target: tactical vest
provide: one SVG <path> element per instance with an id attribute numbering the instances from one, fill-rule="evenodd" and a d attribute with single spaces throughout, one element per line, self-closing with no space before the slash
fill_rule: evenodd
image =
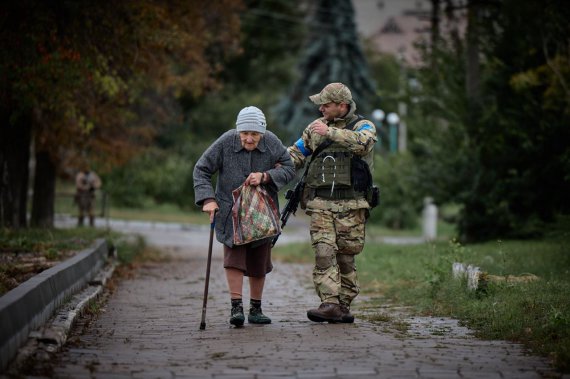
<path id="1" fill-rule="evenodd" d="M 309 167 L 306 179 L 306 184 L 311 190 L 310 198 L 321 197 L 329 199 L 353 199 L 365 196 L 368 188 L 372 186 L 372 177 L 367 163 L 359 157 L 355 156 L 340 145 L 341 144 L 333 143 L 317 155 L 312 157 L 311 163 Z"/>

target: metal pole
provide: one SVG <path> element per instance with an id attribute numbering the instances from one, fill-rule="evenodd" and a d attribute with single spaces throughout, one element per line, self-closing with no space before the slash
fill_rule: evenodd
<path id="1" fill-rule="evenodd" d="M 208 292 L 210 273 L 212 253 L 213 242 L 213 238 L 215 226 L 215 220 L 210 225 L 211 229 L 210 232 L 208 253 L 206 273 L 203 301 L 202 313 L 200 326 L 200 330 L 205 330 L 206 326 L 205 318 L 206 314 L 207 304 Z M 215 218 L 215 211 L 214 216 Z"/>

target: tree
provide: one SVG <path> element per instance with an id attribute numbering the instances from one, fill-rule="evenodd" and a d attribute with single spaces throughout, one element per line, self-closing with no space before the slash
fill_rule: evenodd
<path id="1" fill-rule="evenodd" d="M 566 195 L 570 190 L 570 148 L 564 141 L 570 140 L 569 130 L 570 102 L 568 98 L 570 29 L 570 12 L 563 2 L 554 0 L 543 2 L 505 0 L 501 2 L 472 0 L 468 4 L 468 34 L 465 39 L 442 41 L 438 49 L 426 50 L 426 62 L 437 62 L 445 72 L 431 70 L 429 65 L 419 71 L 422 88 L 419 105 L 424 119 L 423 127 L 414 127 L 415 138 L 411 147 L 420 170 L 423 186 L 435 192 L 439 202 L 454 201 L 463 205 L 458 230 L 464 240 L 480 240 L 513 236 L 533 236 L 540 232 L 544 224 L 553 220 L 557 214 L 570 212 L 570 201 Z"/>
<path id="2" fill-rule="evenodd" d="M 27 159 L 18 165 L 33 140 L 36 160 L 32 224 L 38 226 L 53 226 L 53 198 L 56 173 L 74 160 L 76 167 L 79 160 L 95 162 L 99 167 L 112 166 L 123 163 L 150 141 L 155 131 L 154 127 L 137 118 L 133 110 L 149 88 L 163 96 L 176 97 L 184 90 L 197 97 L 218 85 L 215 77 L 225 59 L 238 51 L 236 32 L 239 27 L 237 12 L 241 9 L 241 2 L 226 0 L 205 3 L 194 1 L 129 1 L 112 3 L 93 1 L 49 1 L 25 0 L 4 2 L 0 9 L 0 18 L 4 26 L 0 38 L 6 51 L 0 65 L 0 95 L 3 101 L 2 137 L 20 136 L 9 147 L 6 142 L 1 145 L 0 164 L 3 179 L 0 196 L 3 226 L 23 226 L 21 212 L 25 211 L 27 184 L 18 171 L 22 165 L 27 167 Z"/>
<path id="3" fill-rule="evenodd" d="M 314 105 L 308 100 L 308 96 L 320 92 L 325 85 L 331 82 L 342 82 L 350 88 L 360 113 L 370 114 L 378 100 L 376 95 L 374 82 L 369 72 L 366 60 L 359 42 L 354 20 L 354 9 L 350 0 L 335 1 L 331 0 L 321 0 L 315 3 L 309 24 L 308 41 L 306 42 L 298 68 L 299 76 L 289 93 L 278 105 L 276 109 L 278 124 L 285 128 L 293 135 L 297 135 L 300 129 L 304 127 L 318 115 Z"/>
<path id="4" fill-rule="evenodd" d="M 271 108 L 292 81 L 297 55 L 303 40 L 305 21 L 303 17 L 303 0 L 247 0 L 244 7 L 239 13 L 241 27 L 239 32 L 240 52 L 229 58 L 216 78 L 218 86 L 202 96 L 195 96 L 188 91 L 183 90 L 181 96 L 173 102 L 152 93 L 148 95 L 148 102 L 152 105 L 160 104 L 163 113 L 176 116 L 166 120 L 157 120 L 153 123 L 164 125 L 157 133 L 153 147 L 129 162 L 126 166 L 116 168 L 105 176 L 106 190 L 111 191 L 113 202 L 123 206 L 140 207 L 150 204 L 167 202 L 188 209 L 194 209 L 192 174 L 192 167 L 201 154 L 213 140 L 227 130 L 235 127 L 235 119 L 240 109 L 248 105 L 255 105 L 264 111 L 270 130 L 281 136 L 283 132 L 276 126 Z M 153 117 L 145 114 L 144 118 Z M 145 105 L 147 112 L 150 107 Z"/>
<path id="5" fill-rule="evenodd" d="M 219 89 L 197 100 L 185 97 L 181 98 L 181 104 L 186 115 L 190 131 L 201 139 L 212 140 L 234 125 L 237 114 L 242 107 L 253 104 L 263 110 L 268 120 L 268 127 L 279 135 L 281 131 L 273 121 L 273 112 L 272 108 L 295 78 L 295 66 L 305 33 L 306 23 L 303 10 L 304 2 L 300 0 L 247 0 L 244 9 L 240 14 L 241 26 L 240 34 L 241 52 L 230 59 L 220 76 L 221 85 Z"/>

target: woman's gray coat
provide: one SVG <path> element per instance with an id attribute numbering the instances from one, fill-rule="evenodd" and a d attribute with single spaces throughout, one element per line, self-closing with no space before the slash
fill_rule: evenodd
<path id="1" fill-rule="evenodd" d="M 267 172 L 272 180 L 272 184 L 266 184 L 265 188 L 278 206 L 278 191 L 295 177 L 295 168 L 288 152 L 276 135 L 269 131 L 265 132 L 256 149 L 250 152 L 242 147 L 238 132 L 234 129 L 226 132 L 213 143 L 203 154 L 196 164 L 193 173 L 196 206 L 202 206 L 204 201 L 209 198 L 215 198 L 219 207 L 215 220 L 216 237 L 218 241 L 229 247 L 233 247 L 233 223 L 231 215 L 231 209 L 233 204 L 232 191 L 242 185 L 249 174 L 253 172 Z M 212 176 L 217 172 L 219 172 L 215 193 L 212 184 Z M 278 162 L 280 167 L 275 167 Z"/>

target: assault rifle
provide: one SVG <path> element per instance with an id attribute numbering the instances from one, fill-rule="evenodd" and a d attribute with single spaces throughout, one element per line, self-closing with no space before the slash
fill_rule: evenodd
<path id="1" fill-rule="evenodd" d="M 301 199 L 303 191 L 305 187 L 305 178 L 307 173 L 307 169 L 293 189 L 289 189 L 285 194 L 285 198 L 287 202 L 283 210 L 282 210 L 280 219 L 282 224 L 281 225 L 281 230 L 285 226 L 291 214 L 295 215 Z M 277 234 L 272 241 L 272 247 L 275 245 L 280 235 L 281 234 Z"/>

